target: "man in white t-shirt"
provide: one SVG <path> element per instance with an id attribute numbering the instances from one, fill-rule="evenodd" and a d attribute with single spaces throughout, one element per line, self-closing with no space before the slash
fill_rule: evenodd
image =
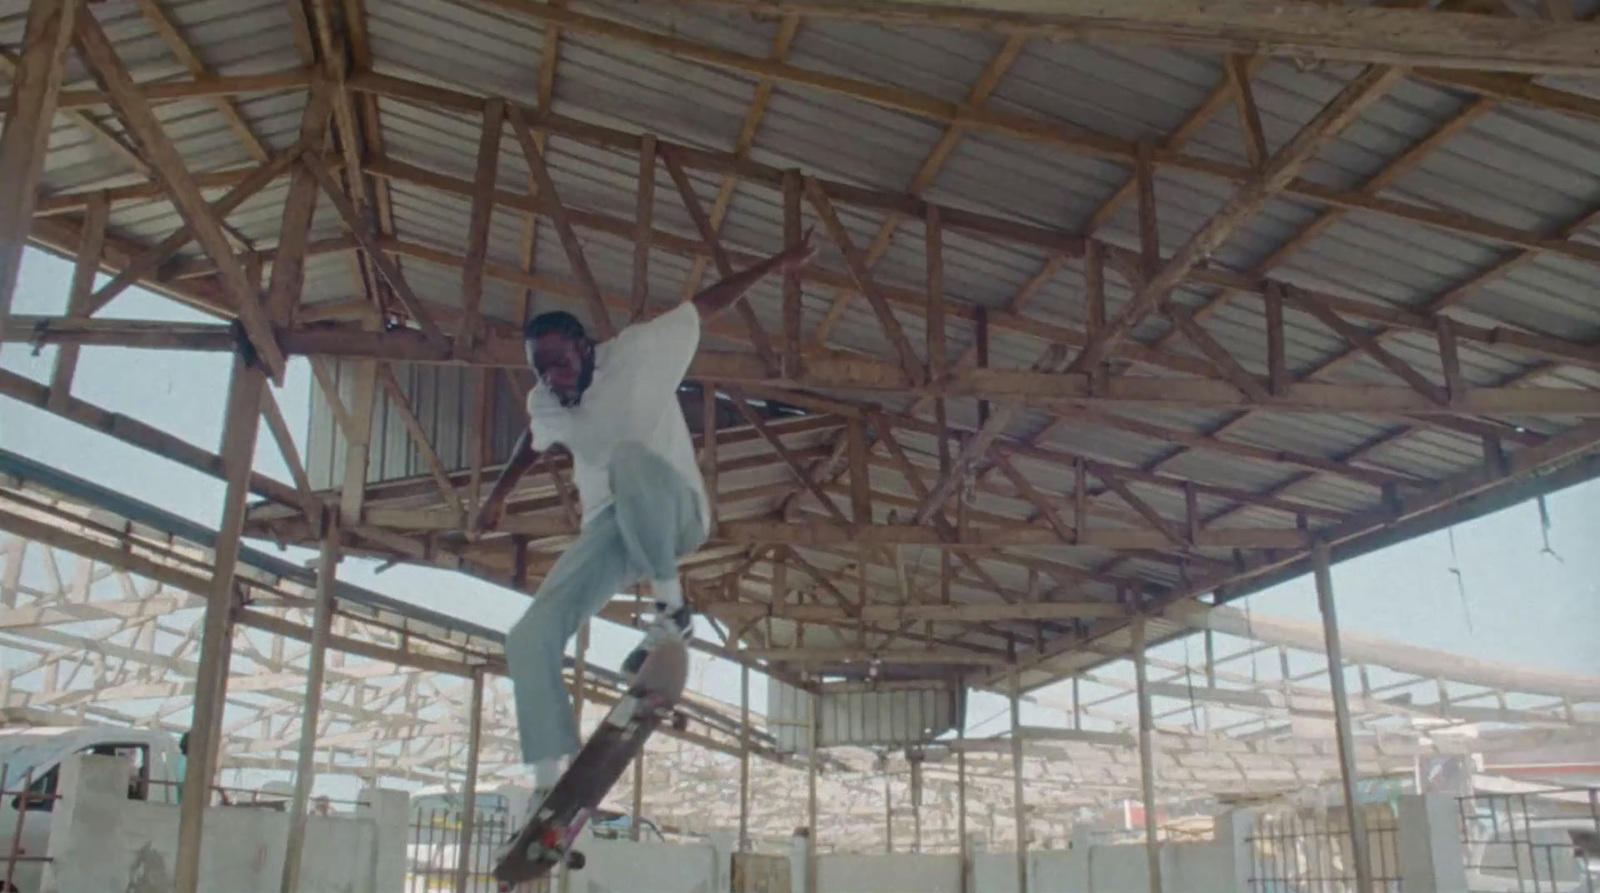
<path id="1" fill-rule="evenodd" d="M 478 532 L 495 528 L 509 492 L 540 455 L 559 445 L 572 453 L 575 480 L 583 510 L 581 534 L 545 577 L 529 609 L 507 634 L 505 645 L 524 762 L 535 767 L 535 809 L 559 777 L 562 761 L 579 750 L 578 731 L 561 670 L 567 641 L 618 592 L 639 581 L 651 582 L 657 617 L 624 668 L 631 673 L 663 635 L 689 637 L 692 619 L 678 580 L 677 561 L 697 549 L 710 533 L 709 503 L 677 391 L 696 351 L 703 322 L 725 311 L 768 273 L 802 267 L 813 255 L 809 234 L 787 250 L 703 290 L 691 300 L 652 319 L 628 326 L 607 342 L 595 343 L 572 315 L 556 311 L 533 317 L 524 330 L 528 360 L 540 379 L 526 400 L 530 421 L 473 525 Z"/>

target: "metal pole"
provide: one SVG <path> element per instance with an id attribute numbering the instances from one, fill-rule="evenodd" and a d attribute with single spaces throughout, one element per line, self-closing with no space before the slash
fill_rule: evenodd
<path id="1" fill-rule="evenodd" d="M 818 807 L 817 784 L 819 730 L 820 694 L 813 694 L 809 727 L 808 778 L 808 831 L 806 851 L 807 866 L 806 879 L 806 893 L 817 893 L 817 867 Z"/>
<path id="2" fill-rule="evenodd" d="M 1144 616 L 1137 616 L 1134 621 L 1132 632 L 1138 706 L 1140 767 L 1150 893 L 1162 893 L 1162 883 L 1154 782 L 1153 723 L 1147 678 L 1146 647 L 1146 622 Z"/>
<path id="3" fill-rule="evenodd" d="M 1014 820 L 1017 840 L 1016 847 L 1017 888 L 1020 893 L 1028 893 L 1027 860 L 1027 828 L 1023 790 L 1023 743 L 1020 732 L 1020 674 L 1014 672 L 1011 679 L 1010 708 L 1013 773 Z"/>
<path id="4" fill-rule="evenodd" d="M 469 730 L 466 773 L 463 783 L 463 802 L 455 888 L 458 893 L 466 893 L 472 866 L 471 856 L 476 804 L 476 790 L 481 742 L 485 671 L 483 667 L 479 666 L 473 669 L 469 719 Z"/>
<path id="5" fill-rule="evenodd" d="M 314 761 L 325 672 L 326 648 L 332 622 L 337 565 L 340 559 L 338 532 L 333 512 L 324 509 L 324 531 L 317 574 L 314 618 L 296 771 L 294 795 L 280 889 L 282 893 L 297 893 L 307 820 L 308 800 L 315 776 Z"/>
<path id="6" fill-rule="evenodd" d="M 632 795 L 630 833 L 630 839 L 636 841 L 641 840 L 641 822 L 644 774 L 644 751 L 642 748 L 634 760 L 634 789 Z"/>
<path id="7" fill-rule="evenodd" d="M 887 755 L 884 762 L 884 776 L 885 814 L 885 853 L 890 854 L 894 853 L 893 844 L 893 821 L 892 794 Z"/>
<path id="8" fill-rule="evenodd" d="M 200 656 L 195 685 L 193 715 L 184 790 L 190 794 L 181 800 L 174 893 L 197 893 L 204 818 L 216 764 L 226 684 L 226 658 L 231 646 L 231 615 L 234 599 L 234 574 L 239 553 L 266 374 L 262 367 L 248 364 L 235 354 L 225 411 L 222 459 L 227 484 L 223 512 L 213 559 L 214 570 L 203 615 Z"/>
<path id="9" fill-rule="evenodd" d="M 1372 893 L 1372 879 L 1364 817 L 1356 798 L 1357 770 L 1350 713 L 1345 686 L 1341 648 L 1331 580 L 1330 549 L 1326 542 L 1319 540 L 1313 544 L 1312 553 L 1315 582 L 1319 607 L 1323 620 L 1326 651 L 1329 664 L 1330 692 L 1333 700 L 1341 774 L 1357 881 L 1357 893 Z"/>
<path id="10" fill-rule="evenodd" d="M 747 852 L 751 849 L 749 835 L 750 734 L 750 671 L 748 665 L 741 665 L 740 791 L 739 800 L 739 829 L 738 848 L 740 852 Z"/>
<path id="11" fill-rule="evenodd" d="M 969 893 L 970 885 L 970 861 L 969 842 L 967 826 L 966 765 L 965 748 L 957 751 L 958 791 L 958 825 L 960 868 L 960 893 Z M 964 731 L 961 742 L 964 744 Z"/>
<path id="12" fill-rule="evenodd" d="M 911 794 L 913 825 L 913 839 L 912 852 L 920 854 L 922 843 L 922 826 L 920 805 L 922 797 L 922 761 L 920 757 L 911 761 Z"/>

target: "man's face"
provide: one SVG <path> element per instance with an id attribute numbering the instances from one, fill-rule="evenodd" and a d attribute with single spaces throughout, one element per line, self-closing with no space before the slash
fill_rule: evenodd
<path id="1" fill-rule="evenodd" d="M 529 364 L 552 391 L 560 398 L 569 399 L 579 396 L 584 362 L 584 351 L 582 346 L 564 334 L 551 333 L 526 342 Z"/>

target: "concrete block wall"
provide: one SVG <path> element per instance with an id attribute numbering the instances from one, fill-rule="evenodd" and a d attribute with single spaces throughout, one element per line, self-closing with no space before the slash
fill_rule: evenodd
<path id="1" fill-rule="evenodd" d="M 127 763 L 117 758 L 79 755 L 63 763 L 58 791 L 61 796 L 52 814 L 48 856 L 41 887 L 42 893 L 168 893 L 172 888 L 178 838 L 179 806 L 127 800 Z M 300 886 L 302 893 L 391 893 L 403 887 L 408 795 L 393 791 L 367 791 L 362 811 L 354 817 L 309 817 Z M 278 893 L 290 816 L 274 810 L 214 806 L 206 811 L 200 887 L 201 893 Z"/>

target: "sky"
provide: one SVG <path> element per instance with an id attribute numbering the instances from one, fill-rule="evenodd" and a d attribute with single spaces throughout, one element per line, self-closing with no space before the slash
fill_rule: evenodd
<path id="1" fill-rule="evenodd" d="M 1335 566 L 1333 571 L 1341 628 L 1479 658 L 1600 677 L 1600 510 L 1600 481 L 1552 494 L 1548 500 L 1550 553 L 1544 552 L 1539 510 L 1533 501 Z M 149 423 L 214 452 L 219 449 L 229 361 L 225 354 L 87 347 L 82 352 L 73 396 Z M 0 446 L 214 527 L 220 518 L 223 483 L 6 397 L 0 399 Z M 398 566 L 378 575 L 370 561 L 350 560 L 341 565 L 341 576 L 350 582 L 497 629 L 509 628 L 527 605 L 526 597 L 483 581 L 439 570 Z M 58 258 L 29 248 L 25 256 L 13 313 L 58 314 L 63 311 L 72 267 Z M 1234 606 L 1265 614 L 1316 621 L 1319 613 L 1309 577 L 1267 589 Z M 158 296 L 134 288 L 107 306 L 100 317 L 212 323 L 216 321 Z M 305 359 L 294 359 L 285 385 L 274 393 L 292 430 L 303 445 L 311 397 L 311 376 Z M 710 696 L 735 704 L 739 697 L 739 673 L 733 665 L 698 655 L 690 684 Z M 589 660 L 616 669 L 640 633 L 602 621 L 595 624 Z M 968 735 L 1002 733 L 1008 722 L 1004 698 L 980 692 L 970 699 Z M 47 382 L 54 351 L 12 344 L 0 351 L 0 367 Z M 1064 682 L 1038 693 L 1023 709 L 1024 723 L 1063 724 L 1070 713 Z M 287 468 L 263 424 L 256 455 L 256 470 L 288 482 Z M 1187 647 L 1198 660 L 1198 643 L 1174 642 L 1153 650 L 1151 655 L 1181 660 Z M 765 684 L 752 684 L 752 710 L 765 711 Z M 1276 658 L 1258 658 L 1255 671 L 1276 676 Z M 1127 665 L 1104 670 L 1107 678 L 1132 678 Z M 1111 691 L 1085 684 L 1084 699 Z M 303 561 L 311 552 L 291 549 L 290 557 Z"/>

